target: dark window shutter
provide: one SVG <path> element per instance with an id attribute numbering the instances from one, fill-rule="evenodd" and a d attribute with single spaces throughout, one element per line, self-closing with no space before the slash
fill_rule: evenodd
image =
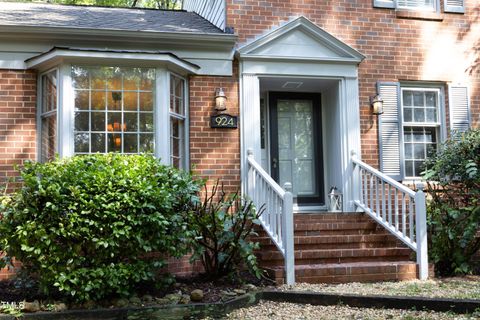
<path id="1" fill-rule="evenodd" d="M 403 179 L 402 150 L 403 150 L 401 132 L 402 132 L 401 128 L 399 100 L 400 100 L 399 96 L 400 90 L 399 83 L 393 82 L 379 82 L 377 85 L 377 91 L 383 99 L 383 103 L 384 113 L 379 116 L 379 134 L 380 170 L 397 181 Z"/>
<path id="2" fill-rule="evenodd" d="M 444 12 L 460 13 L 464 13 L 465 11 L 465 7 L 464 0 L 444 0 Z"/>
<path id="3" fill-rule="evenodd" d="M 396 0 L 373 0 L 373 6 L 377 8 L 395 8 L 396 6 Z"/>
<path id="4" fill-rule="evenodd" d="M 449 101 L 450 123 L 451 132 L 464 132 L 468 130 L 470 126 L 470 109 L 469 102 L 468 89 L 466 86 L 458 85 L 449 85 Z"/>

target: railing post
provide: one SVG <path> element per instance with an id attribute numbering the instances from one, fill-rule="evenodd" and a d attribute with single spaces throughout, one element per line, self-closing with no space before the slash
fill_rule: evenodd
<path id="1" fill-rule="evenodd" d="M 360 196 L 361 192 L 362 192 L 361 187 L 361 182 L 360 169 L 358 165 L 352 160 L 357 159 L 357 154 L 355 150 L 351 150 L 350 152 L 352 165 L 353 166 L 352 171 L 352 182 L 351 180 L 352 185 L 351 189 L 352 199 L 355 203 L 355 200 L 360 201 L 362 200 Z M 359 207 L 353 208 L 357 211 L 359 211 Z"/>
<path id="2" fill-rule="evenodd" d="M 291 192 L 292 188 L 292 184 L 287 181 L 284 185 L 285 193 L 283 201 L 283 218 L 282 220 L 283 238 L 282 240 L 284 245 L 285 251 L 285 268 L 286 284 L 291 285 L 295 284 L 295 269 L 294 246 L 293 205 L 293 196 Z"/>
<path id="3" fill-rule="evenodd" d="M 253 202 L 255 206 L 257 206 L 257 202 L 256 204 L 257 199 L 254 199 L 254 192 L 255 188 L 254 183 L 254 170 L 252 170 L 250 165 L 248 161 L 247 162 L 247 194 Z M 248 149 L 247 152 L 247 159 L 252 158 L 253 158 L 253 149 Z"/>
<path id="4" fill-rule="evenodd" d="M 415 205 L 416 235 L 417 252 L 416 253 L 419 272 L 419 280 L 426 280 L 428 277 L 428 269 L 427 234 L 426 211 L 426 207 L 425 194 L 423 191 L 424 186 L 420 182 L 417 186 L 417 191 L 415 195 Z"/>

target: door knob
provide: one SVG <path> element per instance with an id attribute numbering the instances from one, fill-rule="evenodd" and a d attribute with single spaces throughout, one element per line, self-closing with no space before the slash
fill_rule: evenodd
<path id="1" fill-rule="evenodd" d="M 277 158 L 273 158 L 272 161 L 272 167 L 276 169 L 277 167 L 278 162 Z"/>

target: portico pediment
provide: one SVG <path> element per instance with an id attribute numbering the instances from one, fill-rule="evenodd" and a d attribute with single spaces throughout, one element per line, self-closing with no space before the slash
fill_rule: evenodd
<path id="1" fill-rule="evenodd" d="M 356 50 L 316 25 L 305 17 L 299 17 L 265 34 L 259 38 L 239 48 L 238 52 L 241 59 L 280 59 L 303 60 L 332 61 L 358 63 L 362 61 L 365 57 Z"/>

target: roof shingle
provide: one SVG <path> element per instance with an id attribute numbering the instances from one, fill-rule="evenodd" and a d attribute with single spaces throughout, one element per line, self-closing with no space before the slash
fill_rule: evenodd
<path id="1" fill-rule="evenodd" d="M 172 32 L 200 34 L 221 34 L 224 32 L 196 13 L 179 10 L 164 10 L 119 8 L 84 6 L 59 5 L 30 3 L 0 2 L 0 26 L 22 26 L 85 29 L 118 30 L 133 31 L 166 32 Z"/>

